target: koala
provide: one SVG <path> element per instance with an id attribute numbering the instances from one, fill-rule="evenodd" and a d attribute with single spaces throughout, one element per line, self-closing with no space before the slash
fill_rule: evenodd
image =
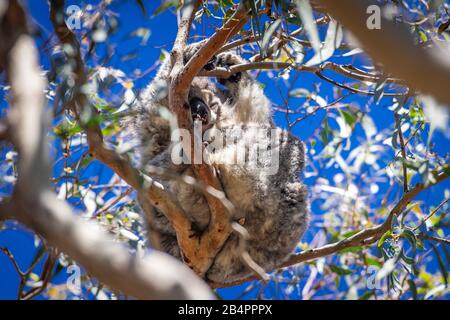
<path id="1" fill-rule="evenodd" d="M 212 79 L 197 76 L 192 82 L 186 104 L 190 109 L 192 120 L 201 122 L 202 127 L 227 135 L 236 135 L 235 139 L 229 139 L 206 154 L 207 161 L 215 170 L 227 197 L 235 207 L 235 215 L 231 219 L 239 222 L 248 230 L 249 237 L 246 242 L 246 250 L 254 261 L 266 271 L 271 271 L 285 261 L 294 250 L 309 224 L 309 208 L 306 188 L 300 181 L 300 176 L 305 164 L 305 152 L 303 143 L 288 132 L 276 127 L 273 122 L 270 102 L 257 82 L 246 72 L 241 72 L 224 79 Z M 171 158 L 172 147 L 170 117 L 166 116 L 169 109 L 167 83 L 171 67 L 169 57 L 162 64 L 155 78 L 142 93 L 134 105 L 125 127 L 139 141 L 137 151 L 140 169 L 145 173 L 149 165 L 163 168 L 181 175 L 195 176 L 189 164 L 174 164 Z M 233 282 L 251 275 L 252 271 L 242 262 L 238 235 L 232 232 L 204 277 L 209 281 L 223 283 Z M 163 186 L 172 193 L 193 223 L 193 229 L 201 233 L 208 225 L 210 218 L 209 208 L 202 192 L 192 186 L 178 180 L 162 179 Z M 182 259 L 173 227 L 163 213 L 154 207 L 149 232 L 157 232 L 160 240 L 159 248 L 177 258 Z M 236 161 L 244 149 L 260 143 L 271 141 L 268 132 L 275 132 L 279 142 L 271 152 L 277 152 L 277 171 L 273 172 L 272 160 L 265 152 L 257 159 L 259 166 L 250 161 Z M 210 70 L 217 66 L 226 67 L 245 62 L 240 56 L 232 52 L 223 52 L 214 57 L 203 69 Z M 189 45 L 184 54 L 185 63 L 199 49 L 198 45 Z"/>

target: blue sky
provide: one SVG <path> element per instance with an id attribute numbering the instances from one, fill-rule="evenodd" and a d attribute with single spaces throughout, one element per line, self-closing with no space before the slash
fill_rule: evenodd
<path id="1" fill-rule="evenodd" d="M 159 57 L 162 49 L 170 51 L 177 29 L 176 16 L 169 12 L 153 17 L 149 14 L 145 16 L 133 0 L 113 4 L 111 9 L 119 14 L 118 18 L 119 24 L 118 32 L 111 37 L 110 41 L 117 43 L 114 54 L 108 65 L 118 68 L 128 74 L 132 74 L 136 69 L 143 70 L 150 68 Z M 0 232 L 0 245 L 9 248 L 15 255 L 20 266 L 28 266 L 33 258 L 34 246 L 34 235 L 19 226 L 9 225 L 13 228 Z M 392 126 L 392 112 L 387 109 L 393 102 L 389 99 L 383 99 L 377 106 L 369 99 L 353 95 L 346 100 L 360 105 L 361 109 L 368 110 L 379 130 Z M 48 16 L 48 6 L 47 1 L 27 0 L 29 11 L 43 32 L 42 37 L 37 37 L 37 42 L 41 49 L 41 62 L 44 68 L 48 70 L 48 61 L 43 53 L 42 47 L 52 29 Z M 15 299 L 18 285 L 18 277 L 12 265 L 4 255 L 0 254 L 0 299 Z M 313 75 L 303 72 L 298 79 L 298 86 L 312 90 L 315 83 L 321 83 L 323 95 L 328 96 L 331 102 L 332 87 L 328 84 L 321 81 Z M 259 79 L 265 86 L 265 92 L 275 105 L 283 105 L 277 86 L 277 82 L 283 82 L 282 79 L 271 79 L 263 74 Z M 307 140 L 320 122 L 323 115 L 319 114 L 304 121 L 301 126 L 296 126 L 293 132 L 303 140 Z M 435 204 L 443 198 L 443 190 L 450 187 L 448 182 L 434 189 L 426 192 L 421 196 L 424 201 L 430 205 Z M 146 46 L 140 45 L 141 39 L 130 36 L 130 33 L 140 27 L 147 27 L 152 31 Z M 439 132 L 435 132 L 434 139 L 436 146 L 436 151 L 442 154 L 448 152 L 448 140 Z M 135 89 L 143 88 L 151 79 L 156 71 L 152 71 L 145 76 L 135 81 Z M 342 57 L 335 57 L 335 62 L 363 64 L 365 60 L 360 58 Z M 198 26 L 194 33 L 210 35 L 212 29 L 208 22 Z M 219 291 L 226 298 L 236 297 L 243 289 L 240 288 Z M 149 13 L 153 12 L 160 1 L 145 1 Z M 274 118 L 278 125 L 286 126 L 284 115 L 277 113 Z M 122 57 L 132 53 L 137 55 L 136 58 L 126 61 L 121 61 Z M 309 230 L 306 235 L 304 241 L 308 242 L 312 239 L 314 230 Z M 63 273 L 56 278 L 57 282 L 64 281 L 66 275 Z M 313 205 L 312 210 L 319 211 L 318 203 Z M 67 1 L 67 5 L 80 3 L 78 1 Z M 381 186 L 380 193 L 385 193 L 385 187 Z M 286 93 L 286 88 L 281 88 L 284 93 Z M 328 174 L 333 175 L 332 169 Z M 96 170 L 95 165 L 92 170 Z"/>

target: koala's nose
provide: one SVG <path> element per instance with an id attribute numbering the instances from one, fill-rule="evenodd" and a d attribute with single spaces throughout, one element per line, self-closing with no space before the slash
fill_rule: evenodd
<path id="1" fill-rule="evenodd" d="M 209 121 L 209 109 L 207 106 L 204 102 L 204 101 L 199 98 L 192 98 L 189 103 L 191 112 L 192 121 L 199 120 L 204 124 L 207 124 Z"/>

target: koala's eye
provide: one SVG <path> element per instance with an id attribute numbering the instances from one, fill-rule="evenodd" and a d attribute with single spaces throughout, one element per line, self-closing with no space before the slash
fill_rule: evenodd
<path id="1" fill-rule="evenodd" d="M 191 112 L 192 121 L 199 120 L 204 124 L 207 124 L 209 120 L 209 109 L 207 106 L 201 99 L 197 98 L 192 98 L 189 103 Z"/>

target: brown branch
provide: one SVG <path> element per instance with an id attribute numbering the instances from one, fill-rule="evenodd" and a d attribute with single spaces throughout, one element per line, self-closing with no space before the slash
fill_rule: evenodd
<path id="1" fill-rule="evenodd" d="M 58 257 L 56 250 L 49 250 L 48 256 L 44 264 L 42 272 L 40 276 L 42 283 L 40 286 L 33 288 L 28 292 L 24 294 L 21 298 L 23 300 L 30 300 L 42 293 L 46 289 L 52 278 L 53 270 L 54 266 L 57 261 Z"/>
<path id="2" fill-rule="evenodd" d="M 380 80 L 379 76 L 365 72 L 349 66 L 341 66 L 331 62 L 326 62 L 319 66 L 312 66 L 298 65 L 288 62 L 265 61 L 263 62 L 252 62 L 235 65 L 226 68 L 220 67 L 210 71 L 202 71 L 199 76 L 227 78 L 233 74 L 251 70 L 263 70 L 284 69 L 291 68 L 300 72 L 308 72 L 313 73 L 322 79 L 334 85 L 355 93 L 370 96 L 377 94 L 373 91 L 366 91 L 354 88 L 336 81 L 323 74 L 323 70 L 332 70 L 342 75 L 356 80 L 374 83 L 376 83 Z M 390 83 L 402 84 L 402 81 L 394 78 L 388 78 L 385 82 Z M 384 96 L 395 97 L 405 96 L 403 93 L 384 93 Z"/>
<path id="3" fill-rule="evenodd" d="M 179 128 L 191 130 L 192 126 L 189 111 L 185 103 L 191 82 L 203 67 L 226 42 L 243 27 L 249 18 L 248 11 L 242 3 L 237 6 L 236 11 L 224 25 L 220 28 L 206 41 L 195 55 L 184 65 L 183 52 L 187 44 L 187 40 L 195 12 L 195 8 L 182 9 L 182 16 L 174 46 L 171 53 L 172 69 L 170 74 L 169 97 L 170 110 L 176 114 Z M 196 273 L 202 276 L 208 271 L 218 253 L 232 231 L 229 212 L 223 201 L 226 197 L 222 189 L 222 185 L 213 169 L 204 163 L 194 164 L 192 166 L 196 179 L 213 191 L 214 196 L 205 191 L 204 195 L 210 210 L 210 221 L 207 228 L 198 238 L 190 236 L 189 229 L 177 229 L 177 236 L 184 260 Z M 169 218 L 172 223 L 177 223 Z"/>
<path id="4" fill-rule="evenodd" d="M 11 207 L 9 202 L 7 201 L 0 203 L 0 221 L 9 219 L 12 216 L 11 211 Z"/>
<path id="5" fill-rule="evenodd" d="M 73 75 L 75 79 L 74 92 L 72 98 L 67 104 L 75 114 L 79 122 L 86 134 L 90 152 L 95 158 L 109 167 L 123 179 L 127 183 L 136 190 L 146 197 L 143 201 L 149 201 L 156 207 L 163 211 L 171 220 L 176 221 L 175 229 L 184 228 L 191 224 L 185 213 L 172 197 L 165 191 L 160 184 L 151 182 L 145 185 L 145 190 L 140 191 L 143 188 L 142 181 L 150 179 L 147 177 L 143 177 L 141 173 L 129 163 L 130 162 L 111 148 L 107 146 L 103 139 L 100 126 L 97 122 L 92 122 L 87 125 L 81 121 L 79 115 L 85 111 L 93 117 L 98 113 L 89 102 L 84 93 L 79 90 L 87 83 L 86 74 L 79 43 L 75 35 L 67 26 L 64 20 L 64 0 L 50 0 L 50 18 L 58 38 L 62 45 L 70 45 L 75 52 L 65 57 L 75 65 Z M 149 206 L 144 206 L 143 211 L 151 209 Z M 151 217 L 150 212 L 146 212 L 147 219 Z M 159 244 L 153 243 L 156 247 Z"/>
<path id="6" fill-rule="evenodd" d="M 183 68 L 181 53 L 185 46 L 187 38 L 186 31 L 182 29 L 183 25 L 180 24 L 179 30 L 172 53 L 172 57 L 175 61 L 174 70 L 173 68 L 171 78 L 176 87 L 179 91 L 178 95 L 184 98 L 187 96 L 189 86 L 193 79 L 200 71 L 207 62 L 225 45 L 227 41 L 243 27 L 250 17 L 248 11 L 242 3 L 240 3 L 235 12 L 224 25 L 215 32 L 205 43 L 193 57 L 189 61 Z M 185 28 L 189 31 L 190 24 L 192 22 L 192 18 L 186 22 L 189 26 L 189 27 Z"/>
<path id="7" fill-rule="evenodd" d="M 7 121 L 2 119 L 1 121 L 0 119 L 0 143 L 2 140 L 9 141 L 10 139 L 9 125 Z"/>
<path id="8" fill-rule="evenodd" d="M 400 25 L 386 19 L 381 14 L 381 29 L 370 30 L 366 25 L 368 17 L 366 11 L 369 5 L 377 3 L 371 1 L 361 0 L 357 1 L 351 0 L 320 0 L 327 11 L 352 32 L 367 52 L 376 61 L 382 63 L 387 71 L 403 79 L 411 88 L 416 88 L 426 94 L 430 94 L 450 108 L 450 90 L 448 90 L 448 80 L 450 76 L 450 66 L 445 53 L 441 53 L 426 51 L 415 44 L 409 30 Z"/>
<path id="9" fill-rule="evenodd" d="M 314 66 L 296 65 L 290 62 L 266 61 L 262 62 L 251 62 L 234 65 L 227 68 L 220 67 L 210 71 L 202 71 L 198 76 L 212 77 L 227 78 L 235 73 L 253 70 L 267 70 L 293 68 L 297 71 L 304 71 L 317 74 L 322 72 L 325 70 L 330 70 L 340 74 L 346 77 L 361 81 L 375 83 L 379 82 L 380 78 L 378 75 L 366 72 L 347 65 L 339 65 L 332 62 L 326 62 L 319 66 Z M 385 82 L 390 83 L 402 84 L 401 80 L 393 78 L 388 78 Z"/>
<path id="10" fill-rule="evenodd" d="M 428 220 L 446 204 L 450 199 L 450 197 L 448 197 L 443 201 L 429 214 L 421 221 L 419 225 L 414 228 L 413 227 L 413 231 L 415 231 L 418 229 Z"/>
<path id="11" fill-rule="evenodd" d="M 39 263 L 40 259 L 36 259 L 29 267 L 26 271 L 22 271 L 19 266 L 14 256 L 9 249 L 4 247 L 0 247 L 0 251 L 2 251 L 9 259 L 13 265 L 19 277 L 18 299 L 22 299 L 27 300 L 39 294 L 44 290 L 48 283 L 50 279 L 45 280 L 41 286 L 31 289 L 30 292 L 24 295 L 22 292 L 25 285 L 29 277 L 29 276 L 36 266 Z M 44 279 L 45 276 L 49 274 L 45 265 L 43 271 L 41 275 L 41 279 Z M 26 299 L 24 299 L 24 296 L 30 296 Z M 47 261 L 50 261 L 50 254 Z M 54 264 L 55 259 L 52 259 Z M 48 266 L 48 263 L 45 264 Z"/>
<path id="12" fill-rule="evenodd" d="M 245 37 L 241 39 L 236 40 L 225 45 L 216 53 L 219 53 L 231 50 L 239 47 L 245 45 L 259 41 L 261 41 L 263 37 L 262 35 L 251 35 Z M 327 15 L 316 20 L 316 24 L 319 25 L 329 22 L 329 17 L 328 19 Z M 302 27 L 295 30 L 288 35 L 290 37 L 294 37 L 300 34 L 304 29 Z M 310 42 L 299 39 L 295 39 L 295 41 L 297 41 L 303 45 L 310 46 L 311 46 Z"/>
<path id="13" fill-rule="evenodd" d="M 121 192 L 118 196 L 110 200 L 100 209 L 96 212 L 95 213 L 95 217 L 98 217 L 107 212 L 114 206 L 119 203 L 122 199 L 130 194 L 132 190 L 133 189 L 129 188 L 124 192 Z"/>
<path id="14" fill-rule="evenodd" d="M 21 33 L 14 32 L 14 24 L 5 21 L 4 17 L 0 17 L 2 25 L 5 29 L 8 36 L 1 39 L 8 43 L 9 52 L 0 52 L 0 55 L 8 57 L 5 65 L 8 80 L 11 86 L 11 95 L 12 105 L 7 116 L 11 125 L 12 140 L 19 153 L 18 178 L 9 207 L 15 219 L 27 226 L 47 240 L 50 245 L 66 253 L 85 267 L 88 272 L 113 288 L 133 297 L 145 299 L 179 298 L 184 299 L 204 298 L 209 299 L 213 298 L 207 286 L 190 270 L 168 255 L 155 251 L 143 258 L 131 255 L 128 249 L 116 243 L 110 235 L 96 224 L 85 221 L 76 215 L 65 201 L 58 200 L 49 182 L 50 172 L 46 135 L 48 130 L 44 94 L 46 83 L 39 68 L 37 51 L 33 40 L 23 27 Z M 25 14 L 16 0 L 10 0 L 6 15 L 10 18 L 25 22 Z"/>
<path id="15" fill-rule="evenodd" d="M 362 230 L 350 237 L 335 243 L 328 244 L 319 248 L 311 249 L 291 256 L 289 259 L 279 266 L 279 268 L 284 268 L 330 255 L 347 248 L 361 246 L 367 246 L 379 240 L 386 231 L 390 230 L 393 217 L 398 216 L 417 195 L 423 191 L 445 180 L 450 177 L 448 171 L 449 167 L 445 166 L 439 173 L 435 173 L 435 182 L 428 185 L 425 185 L 421 183 L 418 184 L 408 192 L 407 191 L 391 210 L 389 215 L 383 223 L 374 227 Z M 210 283 L 210 286 L 214 288 L 234 286 L 245 282 L 258 279 L 253 276 L 231 283 Z"/>
<path id="16" fill-rule="evenodd" d="M 427 235 L 423 235 L 425 236 L 419 236 L 419 238 L 428 240 L 433 241 L 439 242 L 446 245 L 450 245 L 450 240 L 448 239 L 433 236 Z"/>
<path id="17" fill-rule="evenodd" d="M 18 274 L 21 279 L 25 276 L 25 274 L 20 268 L 14 256 L 8 248 L 4 247 L 0 247 L 0 251 L 4 253 L 6 255 L 13 265 L 14 268 Z"/>

